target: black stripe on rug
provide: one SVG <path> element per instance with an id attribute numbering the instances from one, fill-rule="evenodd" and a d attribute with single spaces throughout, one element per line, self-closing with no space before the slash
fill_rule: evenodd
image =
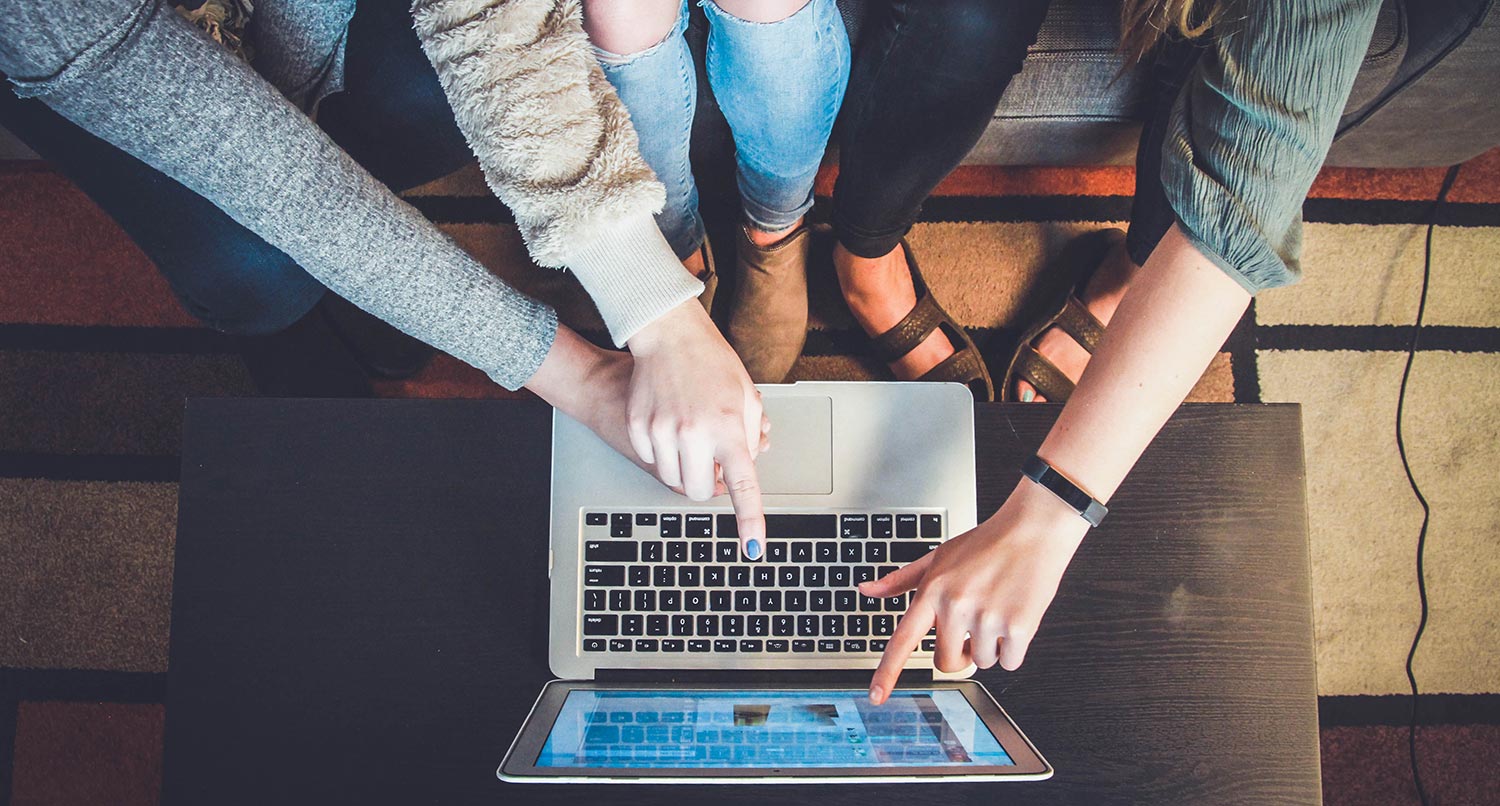
<path id="1" fill-rule="evenodd" d="M 224 354 L 240 351 L 245 337 L 231 336 L 205 328 L 183 327 L 82 326 L 66 325 L 15 324 L 0 324 L 0 349 L 60 352 L 72 352 L 174 354 Z"/>
<path id="2" fill-rule="evenodd" d="M 0 669 L 0 690 L 16 701 L 48 701 L 103 702 L 137 704 L 162 704 L 166 702 L 167 675 L 163 673 L 59 669 Z"/>
<path id="3" fill-rule="evenodd" d="M 58 481 L 153 482 L 177 482 L 180 474 L 180 459 L 176 456 L 79 454 L 55 454 L 12 452 L 0 452 L 0 478 L 40 479 Z"/>
<path id="4" fill-rule="evenodd" d="M 1318 701 L 1319 727 L 1406 726 L 1411 722 L 1411 695 L 1351 695 L 1347 696 L 1319 696 Z M 1422 725 L 1439 725 L 1500 724 L 1500 694 L 1434 694 L 1421 694 L 1418 703 L 1418 723 Z"/>
<path id="5" fill-rule="evenodd" d="M 1345 350 L 1352 351 L 1405 351 L 1409 348 L 1413 329 L 1411 325 L 1259 325 L 1254 332 L 1258 349 L 1317 351 Z M 1424 351 L 1477 352 L 1500 352 L 1500 328 L 1423 325 L 1419 347 Z"/>

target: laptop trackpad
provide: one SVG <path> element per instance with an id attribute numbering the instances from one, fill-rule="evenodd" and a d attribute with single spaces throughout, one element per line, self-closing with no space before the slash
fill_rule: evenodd
<path id="1" fill-rule="evenodd" d="M 764 409 L 772 424 L 770 435 L 771 449 L 759 457 L 757 465 L 761 487 L 765 494 L 832 494 L 832 400 L 827 396 L 789 395 L 763 397 Z"/>

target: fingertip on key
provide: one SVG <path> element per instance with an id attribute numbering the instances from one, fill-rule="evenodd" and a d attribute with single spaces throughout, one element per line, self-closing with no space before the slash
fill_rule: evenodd
<path id="1" fill-rule="evenodd" d="M 762 552 L 760 541 L 755 539 L 751 539 L 746 542 L 745 552 L 748 559 L 753 560 L 759 560 L 761 556 Z"/>

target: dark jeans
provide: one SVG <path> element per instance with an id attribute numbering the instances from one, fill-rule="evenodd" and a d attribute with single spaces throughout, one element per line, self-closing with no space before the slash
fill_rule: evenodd
<path id="1" fill-rule="evenodd" d="M 0 91 L 0 122 L 81 188 L 124 229 L 162 273 L 187 310 L 212 328 L 235 334 L 262 334 L 280 331 L 310 312 L 327 290 L 286 255 L 228 217 L 215 205 L 136 159 L 73 125 L 36 100 L 18 100 L 6 85 Z M 319 109 L 319 123 L 334 140 L 381 181 L 398 191 L 447 175 L 472 159 L 434 72 L 421 50 L 403 3 L 360 1 L 350 26 L 346 56 L 345 91 L 325 99 Z"/>
<path id="2" fill-rule="evenodd" d="M 889 0 L 872 6 L 853 64 L 837 135 L 840 146 L 840 170 L 834 192 L 833 226 L 840 243 L 854 255 L 871 258 L 891 253 L 916 221 L 923 201 L 976 144 L 990 122 L 1004 90 L 1020 67 L 1044 19 L 1049 0 Z M 1140 264 L 1175 220 L 1160 185 L 1160 153 L 1167 115 L 1198 50 L 1190 45 L 1164 48 L 1152 67 L 1151 109 L 1138 152 L 1135 196 L 1128 249 Z"/>

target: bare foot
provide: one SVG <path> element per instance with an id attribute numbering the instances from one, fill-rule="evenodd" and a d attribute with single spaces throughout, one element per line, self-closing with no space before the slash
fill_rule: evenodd
<path id="1" fill-rule="evenodd" d="M 878 335 L 891 329 L 909 314 L 917 302 L 911 274 L 900 246 L 884 256 L 872 259 L 858 257 L 847 251 L 842 244 L 836 244 L 833 251 L 833 261 L 844 298 L 852 314 L 867 334 Z M 935 330 L 918 346 L 891 364 L 894 373 L 899 379 L 910 380 L 918 378 L 955 352 L 955 347 L 940 330 Z"/>
<path id="2" fill-rule="evenodd" d="M 1109 251 L 1084 289 L 1082 301 L 1099 322 L 1107 326 L 1139 268 L 1130 260 L 1122 240 Z M 1055 365 L 1063 374 L 1076 383 L 1081 376 L 1090 358 L 1090 353 L 1059 327 L 1054 326 L 1043 332 L 1035 343 L 1035 349 Z M 1018 378 L 1016 382 L 1016 399 L 1025 402 L 1045 402 L 1045 398 L 1028 382 Z"/>

